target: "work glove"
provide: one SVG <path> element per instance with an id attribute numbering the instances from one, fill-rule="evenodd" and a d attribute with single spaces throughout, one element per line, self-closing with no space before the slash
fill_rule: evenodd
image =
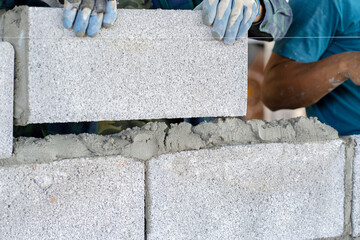
<path id="1" fill-rule="evenodd" d="M 215 39 L 220 40 L 224 39 L 225 44 L 232 44 L 236 41 L 244 37 L 248 31 L 256 17 L 260 14 L 260 4 L 259 0 L 205 0 L 194 10 L 202 10 L 202 15 L 203 23 L 208 26 L 212 26 L 212 34 Z"/>
<path id="2" fill-rule="evenodd" d="M 107 28 L 113 25 L 116 18 L 117 13 L 117 9 L 116 0 L 65 0 L 64 4 L 63 23 L 64 27 L 70 29 L 73 25 L 76 36 L 80 37 L 84 36 L 87 31 L 87 36 L 94 37 L 99 33 L 101 26 Z"/>

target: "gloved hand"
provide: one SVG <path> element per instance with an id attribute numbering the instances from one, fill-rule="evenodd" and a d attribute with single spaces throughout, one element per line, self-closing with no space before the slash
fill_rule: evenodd
<path id="1" fill-rule="evenodd" d="M 212 30 L 212 34 L 215 39 L 220 40 L 224 39 L 225 44 L 233 44 L 237 40 L 243 38 L 248 31 L 256 17 L 260 14 L 260 4 L 259 0 L 205 0 L 194 10 L 202 10 L 202 17 L 204 24 L 209 26 L 213 25 Z"/>
<path id="2" fill-rule="evenodd" d="M 74 31 L 76 36 L 80 37 L 84 36 L 87 31 L 87 36 L 94 37 L 99 33 L 101 26 L 103 26 L 106 28 L 112 26 L 116 18 L 117 13 L 117 9 L 116 0 L 65 0 L 64 4 L 63 23 L 64 27 L 70 29 L 74 24 Z"/>

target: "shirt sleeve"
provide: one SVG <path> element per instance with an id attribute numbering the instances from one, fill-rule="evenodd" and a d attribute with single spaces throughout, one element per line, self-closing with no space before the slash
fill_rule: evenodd
<path id="1" fill-rule="evenodd" d="M 0 9 L 4 9 L 11 8 L 15 6 L 15 4 L 14 0 L 0 0 Z"/>
<path id="2" fill-rule="evenodd" d="M 289 29 L 289 30 L 284 39 L 277 42 L 274 47 L 273 52 L 296 61 L 303 62 L 311 62 L 318 61 L 326 51 L 336 35 L 336 30 L 339 23 L 339 19 L 338 6 L 336 6 L 336 1 L 324 0 L 306 1 L 306 5 L 303 0 L 291 0 L 290 5 L 294 14 L 293 22 Z"/>
<path id="3" fill-rule="evenodd" d="M 194 8 L 198 3 L 199 5 L 199 0 L 152 0 L 153 8 L 170 9 L 176 9 L 174 10 L 183 9 L 194 9 Z"/>
<path id="4" fill-rule="evenodd" d="M 38 7 L 63 7 L 63 0 L 0 0 L 0 9 L 9 9 L 14 7 L 15 6 L 25 5 L 29 6 Z"/>
<path id="5" fill-rule="evenodd" d="M 261 3 L 265 10 L 265 15 L 261 22 L 253 24 L 249 31 L 249 37 L 265 41 L 270 41 L 274 40 L 276 41 L 284 37 L 288 30 L 292 22 L 293 15 L 290 7 L 286 0 L 261 0 Z"/>

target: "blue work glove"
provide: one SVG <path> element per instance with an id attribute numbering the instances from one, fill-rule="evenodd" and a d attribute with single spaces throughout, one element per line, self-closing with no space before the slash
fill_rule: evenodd
<path id="1" fill-rule="evenodd" d="M 194 10 L 202 10 L 202 18 L 205 25 L 212 26 L 212 34 L 215 39 L 220 40 L 224 39 L 225 44 L 233 44 L 235 41 L 244 37 L 248 31 L 252 24 L 252 23 L 260 13 L 260 4 L 259 0 L 205 0 Z"/>
<path id="2" fill-rule="evenodd" d="M 117 9 L 116 0 L 65 0 L 64 4 L 63 23 L 64 27 L 70 29 L 73 25 L 76 36 L 81 37 L 86 34 L 91 37 L 95 37 L 99 33 L 101 26 L 107 28 L 113 25 L 116 18 L 117 13 Z"/>

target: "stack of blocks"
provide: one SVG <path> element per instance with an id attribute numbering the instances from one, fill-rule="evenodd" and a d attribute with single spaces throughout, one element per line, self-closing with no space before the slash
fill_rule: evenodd
<path id="1" fill-rule="evenodd" d="M 298 139 L 297 130 L 288 125 L 270 130 L 275 139 L 256 142 L 258 137 L 265 140 L 269 132 L 262 126 L 256 129 L 254 124 L 239 131 L 235 128 L 224 129 L 225 135 L 215 136 L 221 125 L 210 125 L 211 133 L 201 134 L 186 124 L 179 131 L 180 136 L 188 128 L 187 137 L 198 144 L 189 147 L 185 142 L 167 143 L 174 128 L 167 133 L 162 129 L 164 137 L 154 140 L 140 131 L 133 134 L 124 155 L 139 147 L 145 152 L 160 148 L 159 154 L 141 154 L 149 158 L 139 159 L 113 154 L 94 156 L 94 146 L 84 147 L 85 137 L 74 141 L 65 139 L 63 143 L 83 147 L 84 156 L 62 157 L 60 146 L 43 147 L 52 139 L 37 140 L 29 145 L 39 152 L 45 152 L 60 161 L 25 161 L 35 152 L 29 151 L 24 155 L 21 149 L 28 140 L 18 141 L 11 159 L 13 115 L 17 124 L 112 120 L 214 116 L 241 116 L 246 114 L 247 80 L 247 51 L 246 40 L 229 47 L 212 39 L 209 29 L 202 24 L 199 11 L 162 11 L 120 10 L 114 28 L 103 29 L 97 39 L 75 38 L 72 33 L 61 26 L 61 9 L 17 8 L 5 14 L 4 40 L 13 44 L 16 54 L 15 110 L 13 114 L 14 52 L 9 43 L 0 43 L 0 55 L 6 60 L 0 62 L 0 99 L 2 103 L 0 114 L 0 158 L 4 159 L 0 168 L 0 239 L 245 239 L 346 239 L 360 236 L 360 149 L 352 139 L 326 138 L 303 142 L 284 143 L 283 139 Z M 118 136 L 108 139 L 102 150 L 108 152 L 118 143 L 124 145 L 127 139 Z M 243 138 L 249 132 L 256 132 L 257 138 L 250 137 L 246 143 L 238 144 L 236 139 Z M 219 144 L 225 138 L 231 138 L 230 144 Z M 26 160 L 20 164 L 15 164 L 15 160 L 21 157 Z M 93 136 L 94 142 L 102 140 L 101 136 Z M 173 149 L 194 150 L 177 152 Z"/>
<path id="2" fill-rule="evenodd" d="M 150 239 L 311 239 L 342 236 L 344 229 L 344 206 L 345 192 L 344 188 L 345 146 L 343 140 L 330 140 L 319 143 L 291 144 L 274 143 L 237 146 L 225 146 L 218 149 L 207 149 L 165 154 L 143 162 L 119 156 L 67 159 L 56 162 L 39 164 L 29 164 L 0 168 L 1 217 L 3 223 L 0 227 L 0 239 L 52 239 L 60 235 L 72 239 L 144 239 L 144 234 Z"/>

